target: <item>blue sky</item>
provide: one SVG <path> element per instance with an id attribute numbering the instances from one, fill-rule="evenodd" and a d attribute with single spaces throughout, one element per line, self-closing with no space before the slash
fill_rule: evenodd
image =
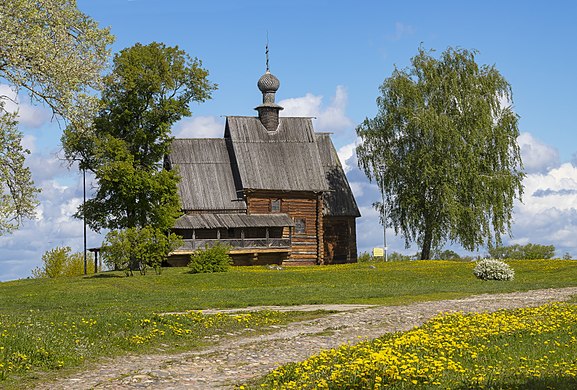
<path id="1" fill-rule="evenodd" d="M 192 106 L 193 115 L 174 126 L 173 135 L 187 137 L 222 136 L 224 115 L 252 115 L 261 98 L 255 83 L 265 70 L 264 49 L 268 32 L 271 72 L 282 81 L 276 100 L 286 108 L 282 114 L 316 116 L 316 131 L 330 131 L 364 216 L 357 223 L 359 251 L 382 245 L 382 231 L 371 205 L 380 195 L 358 169 L 352 152 L 356 143 L 355 126 L 365 118 L 375 116 L 378 88 L 395 67 L 406 67 L 420 45 L 441 52 L 449 46 L 479 50 L 478 63 L 495 65 L 513 87 L 515 111 L 520 115 L 520 143 L 527 172 L 523 202 L 515 206 L 512 238 L 506 238 L 506 243 L 538 243 L 556 245 L 558 257 L 568 252 L 577 257 L 577 142 L 575 121 L 577 81 L 577 4 L 571 1 L 486 1 L 482 2 L 438 1 L 387 2 L 383 1 L 218 1 L 204 2 L 177 0 L 78 0 L 78 7 L 104 26 L 108 26 L 116 37 L 113 53 L 137 43 L 162 42 L 180 47 L 192 56 L 200 58 L 219 88 L 208 102 Z M 17 232 L 0 238 L 0 281 L 28 277 L 32 268 L 40 266 L 42 253 L 59 245 L 67 245 L 78 251 L 82 249 L 82 223 L 70 217 L 82 199 L 81 177 L 76 171 L 67 169 L 58 159 L 61 130 L 44 108 L 30 106 L 25 97 L 20 97 L 21 130 L 25 133 L 24 143 L 32 152 L 28 161 L 37 184 L 43 189 L 37 220 L 28 222 Z M 388 231 L 389 249 L 412 254 L 417 248 L 405 249 L 403 239 Z M 89 231 L 88 246 L 99 246 L 102 237 Z"/>

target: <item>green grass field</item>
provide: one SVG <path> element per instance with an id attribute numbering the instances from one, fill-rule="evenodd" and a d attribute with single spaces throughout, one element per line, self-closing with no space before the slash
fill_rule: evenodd
<path id="1" fill-rule="evenodd" d="M 165 269 L 161 275 L 125 277 L 121 273 L 107 272 L 95 276 L 54 279 L 31 279 L 0 283 L 0 387 L 16 386 L 79 368 L 84 364 L 104 356 L 116 356 L 131 352 L 143 353 L 156 350 L 173 351 L 194 348 L 203 344 L 204 337 L 224 331 L 233 333 L 244 328 L 262 329 L 273 323 L 285 323 L 312 315 L 300 313 L 269 313 L 253 314 L 247 317 L 224 316 L 210 317 L 194 313 L 165 317 L 158 313 L 216 308 L 333 303 L 361 303 L 393 305 L 422 301 L 456 298 L 475 294 L 508 292 L 571 286 L 577 286 L 577 261 L 549 260 L 545 261 L 510 261 L 516 273 L 515 280 L 507 282 L 481 281 L 472 276 L 473 263 L 434 261 L 358 264 L 321 267 L 299 267 L 271 270 L 264 267 L 237 267 L 226 273 L 212 274 L 189 274 L 186 268 Z"/>
<path id="2" fill-rule="evenodd" d="M 508 282 L 479 281 L 472 275 L 473 263 L 442 261 L 426 261 L 353 264 L 321 267 L 291 267 L 280 271 L 259 267 L 235 267 L 230 272 L 213 274 L 189 274 L 187 268 L 168 268 L 160 275 L 125 277 L 120 273 L 109 272 L 87 277 L 52 279 L 31 279 L 0 283 L 0 295 L 2 299 L 0 313 L 10 313 L 25 310 L 53 310 L 71 313 L 82 313 L 95 310 L 143 310 L 152 312 L 215 308 L 224 308 L 266 305 L 288 305 L 330 303 L 362 303 L 392 305 L 421 301 L 462 297 L 474 294 L 507 292 L 577 285 L 577 260 L 546 260 L 542 261 L 513 261 L 509 262 L 516 272 L 515 280 Z"/>

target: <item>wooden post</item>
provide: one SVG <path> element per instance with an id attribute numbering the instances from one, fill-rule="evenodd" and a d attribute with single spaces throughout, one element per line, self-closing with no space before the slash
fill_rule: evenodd
<path id="1" fill-rule="evenodd" d="M 196 244 L 195 229 L 192 229 L 192 250 L 195 250 L 196 246 Z"/>
<path id="2" fill-rule="evenodd" d="M 323 200 L 322 193 L 318 193 L 316 201 L 317 222 L 316 226 L 317 244 L 317 264 L 321 265 L 325 265 L 324 252 L 324 238 L 323 215 Z"/>
<path id="3" fill-rule="evenodd" d="M 94 272 L 95 274 L 98 273 L 98 250 L 95 250 L 94 253 Z"/>
<path id="4" fill-rule="evenodd" d="M 270 245 L 269 244 L 269 229 L 267 226 L 265 230 L 266 246 Z"/>
<path id="5" fill-rule="evenodd" d="M 241 247 L 245 248 L 244 247 L 245 243 L 244 244 L 245 234 L 244 229 L 241 229 Z"/>

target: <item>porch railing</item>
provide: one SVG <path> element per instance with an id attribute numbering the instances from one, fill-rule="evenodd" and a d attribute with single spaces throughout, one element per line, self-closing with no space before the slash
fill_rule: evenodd
<path id="1" fill-rule="evenodd" d="M 211 247 L 219 243 L 229 245 L 234 249 L 239 249 L 244 248 L 248 249 L 255 248 L 259 249 L 266 248 L 290 248 L 291 244 L 290 238 L 248 238 L 240 239 L 234 238 L 236 239 L 183 239 L 183 245 L 178 249 L 182 251 L 191 251 L 208 246 Z"/>

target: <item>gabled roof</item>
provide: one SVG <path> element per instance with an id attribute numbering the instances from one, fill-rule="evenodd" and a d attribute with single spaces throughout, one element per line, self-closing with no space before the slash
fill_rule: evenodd
<path id="1" fill-rule="evenodd" d="M 239 181 L 234 172 L 237 170 L 234 160 L 230 160 L 226 139 L 174 139 L 172 143 L 171 152 L 167 159 L 169 166 L 176 167 L 181 178 L 179 185 L 179 191 L 183 210 L 189 210 L 242 211 L 246 210 L 246 204 L 241 195 L 241 189 L 237 185 Z"/>
<path id="2" fill-rule="evenodd" d="M 174 228 L 177 229 L 204 229 L 227 228 L 258 227 L 277 227 L 294 226 L 292 219 L 286 214 L 253 214 L 249 215 L 245 214 L 193 214 L 180 217 L 176 222 Z"/>
<path id="3" fill-rule="evenodd" d="M 289 118 L 281 117 L 277 131 L 271 132 L 266 130 L 257 117 L 227 117 L 225 137 L 231 139 L 233 149 L 237 164 L 242 187 L 247 190 L 311 191 L 316 192 L 327 191 L 328 189 L 318 149 L 315 142 L 315 136 L 311 118 Z"/>
<path id="4" fill-rule="evenodd" d="M 341 165 L 338 155 L 328 133 L 316 133 L 316 144 L 320 155 L 325 176 L 328 186 L 330 190 L 323 194 L 324 202 L 324 215 L 335 216 L 349 216 L 360 217 L 360 213 L 353 194 Z"/>

